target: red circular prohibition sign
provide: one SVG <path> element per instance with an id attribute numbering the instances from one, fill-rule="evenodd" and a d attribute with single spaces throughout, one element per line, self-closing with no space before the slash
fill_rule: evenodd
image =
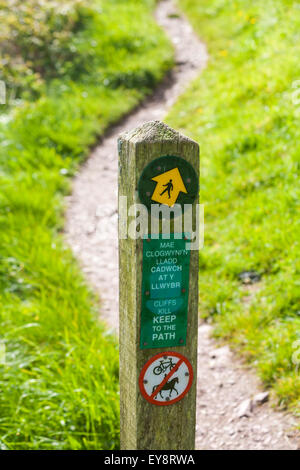
<path id="1" fill-rule="evenodd" d="M 179 401 L 187 394 L 191 387 L 193 380 L 193 368 L 189 361 L 186 357 L 179 353 L 171 351 L 167 351 L 158 354 L 149 359 L 143 367 L 139 377 L 139 387 L 142 395 L 149 403 L 160 406 L 171 405 Z M 172 398 L 173 394 L 176 397 Z"/>

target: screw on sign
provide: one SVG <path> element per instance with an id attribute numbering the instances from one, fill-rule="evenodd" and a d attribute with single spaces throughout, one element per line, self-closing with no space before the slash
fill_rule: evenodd
<path id="1" fill-rule="evenodd" d="M 174 404 L 183 398 L 189 390 L 193 381 L 193 369 L 188 359 L 181 354 L 174 352 L 163 352 L 152 357 L 144 366 L 140 374 L 139 381 L 140 390 L 144 398 L 150 403 L 161 406 Z"/>

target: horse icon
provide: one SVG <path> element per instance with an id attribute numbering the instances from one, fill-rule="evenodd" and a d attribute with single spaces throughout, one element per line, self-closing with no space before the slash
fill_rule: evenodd
<path id="1" fill-rule="evenodd" d="M 179 382 L 179 381 L 178 377 L 174 377 L 174 378 L 166 382 L 159 392 L 159 394 L 163 400 L 164 398 L 164 397 L 161 392 L 164 391 L 169 391 L 169 396 L 165 399 L 167 400 L 170 398 L 174 390 L 178 396 L 178 392 L 176 388 L 175 389 L 175 384 L 178 384 Z M 155 391 L 159 386 L 160 385 L 158 385 L 154 385 L 152 391 L 152 395 Z"/>

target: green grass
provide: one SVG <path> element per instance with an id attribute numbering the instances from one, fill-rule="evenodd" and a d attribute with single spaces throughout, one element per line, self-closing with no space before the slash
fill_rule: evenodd
<path id="1" fill-rule="evenodd" d="M 63 225 L 64 197 L 69 191 L 69 180 L 87 154 L 90 146 L 109 124 L 113 122 L 139 102 L 161 78 L 172 63 L 172 50 L 167 40 L 152 18 L 153 0 L 98 0 L 94 2 L 80 2 L 80 25 L 70 26 L 67 40 L 77 47 L 77 59 L 63 70 L 57 69 L 51 75 L 48 55 L 38 55 L 40 76 L 27 82 L 12 59 L 10 77 L 20 78 L 16 95 L 20 104 L 0 108 L 0 232 L 0 328 L 1 350 L 0 379 L 0 443 L 3 449 L 112 449 L 119 447 L 118 351 L 116 337 L 106 332 L 98 320 L 98 302 L 87 287 L 75 261 L 63 242 L 61 232 Z M 28 70 L 34 71 L 36 64 L 28 63 Z M 37 0 L 28 0 L 25 4 L 31 7 Z M 45 38 L 52 39 L 55 32 L 51 30 Z M 9 88 L 15 82 L 8 81 Z"/>
<path id="2" fill-rule="evenodd" d="M 215 323 L 215 335 L 231 342 L 257 370 L 266 385 L 275 388 L 280 405 L 289 405 L 299 414 L 300 378 L 292 361 L 296 346 L 294 342 L 300 337 L 300 323 L 299 242 L 300 238 L 299 209 L 299 144 L 300 138 L 299 117 L 300 111 L 295 104 L 293 83 L 300 78 L 300 44 L 299 40 L 300 22 L 299 6 L 296 2 L 275 0 L 246 2 L 241 0 L 228 1 L 222 0 L 180 0 L 179 4 L 188 15 L 196 31 L 207 44 L 210 56 L 208 67 L 179 100 L 168 118 L 168 123 L 197 140 L 201 147 L 201 199 L 205 206 L 205 246 L 200 255 L 200 305 L 202 317 Z M 256 270 L 262 277 L 255 289 L 240 282 L 239 274 L 246 270 Z"/>

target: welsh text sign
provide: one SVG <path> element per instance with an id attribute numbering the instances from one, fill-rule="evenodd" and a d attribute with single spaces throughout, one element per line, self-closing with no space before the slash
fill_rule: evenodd
<path id="1" fill-rule="evenodd" d="M 141 349 L 180 346 L 186 345 L 189 282 L 190 250 L 186 250 L 186 241 L 183 234 L 171 234 L 169 239 L 163 239 L 161 233 L 158 239 L 147 237 L 143 240 L 142 293 L 141 330 L 140 345 Z M 180 236 L 180 239 L 174 238 Z"/>

